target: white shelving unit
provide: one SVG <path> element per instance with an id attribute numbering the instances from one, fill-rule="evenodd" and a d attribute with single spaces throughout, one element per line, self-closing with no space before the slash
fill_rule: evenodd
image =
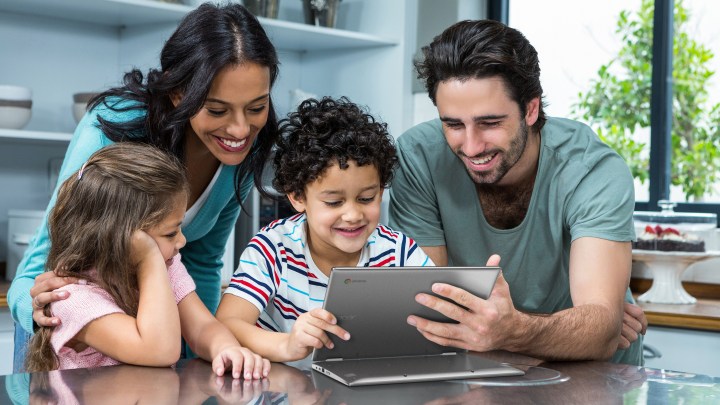
<path id="1" fill-rule="evenodd" d="M 123 74 L 135 67 L 144 72 L 157 66 L 162 46 L 182 18 L 196 6 L 147 0 L 0 0 L 0 83 L 30 87 L 33 92 L 32 118 L 23 131 L 0 129 L 0 262 L 6 261 L 7 213 L 10 209 L 44 210 L 53 188 L 51 180 L 62 159 L 75 127 L 72 111 L 72 94 L 79 92 L 99 91 L 120 84 Z M 280 118 L 293 108 L 290 92 L 296 88 L 315 95 L 347 96 L 353 101 L 368 107 L 373 114 L 387 123 L 392 134 L 398 136 L 412 121 L 411 63 L 415 34 L 416 0 L 343 0 L 340 4 L 337 29 L 311 26 L 302 22 L 302 2 L 298 0 L 280 1 L 280 19 L 259 19 L 278 50 L 281 64 L 278 80 L 273 89 L 273 100 Z"/>
<path id="2" fill-rule="evenodd" d="M 71 133 L 49 132 L 2 129 L 0 127 L 0 141 L 5 140 L 20 142 L 40 142 L 63 143 L 68 143 L 73 135 Z"/>
<path id="3" fill-rule="evenodd" d="M 57 18 L 71 21 L 109 26 L 128 27 L 152 24 L 176 24 L 194 7 L 185 5 L 146 0 L 3 0 L 0 4 L 0 11 Z M 294 51 L 311 51 L 360 48 L 397 45 L 395 41 L 368 34 L 338 29 L 311 26 L 306 24 L 265 18 L 259 18 L 272 40 L 279 49 Z"/>

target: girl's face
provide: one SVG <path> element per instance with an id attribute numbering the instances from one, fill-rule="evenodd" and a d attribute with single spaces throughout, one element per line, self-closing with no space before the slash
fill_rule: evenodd
<path id="1" fill-rule="evenodd" d="M 362 249 L 378 225 L 381 209 L 381 199 L 384 190 L 381 186 L 378 171 L 374 165 L 357 166 L 354 161 L 348 161 L 349 167 L 343 171 L 334 163 L 315 181 L 306 186 L 304 199 L 293 195 L 288 196 L 291 203 L 297 211 L 307 213 L 308 242 L 313 259 L 317 264 L 330 262 L 334 265 L 355 265 Z"/>
<path id="2" fill-rule="evenodd" d="M 197 114 L 191 118 L 188 136 L 188 150 L 196 148 L 205 148 L 216 159 L 226 165 L 238 165 L 246 158 L 253 143 L 261 129 L 265 126 L 270 106 L 270 72 L 268 68 L 257 64 L 248 62 L 237 66 L 230 66 L 221 70 L 213 81 L 210 90 L 203 106 Z M 173 97 L 173 103 L 177 106 L 183 96 L 181 94 Z"/>
<path id="3" fill-rule="evenodd" d="M 177 197 L 173 202 L 174 208 L 171 213 L 158 224 L 148 229 L 146 233 L 151 236 L 157 244 L 164 259 L 167 265 L 171 265 L 173 257 L 178 254 L 180 249 L 185 246 L 186 240 L 180 227 L 185 214 L 186 200 L 184 193 L 181 197 Z"/>

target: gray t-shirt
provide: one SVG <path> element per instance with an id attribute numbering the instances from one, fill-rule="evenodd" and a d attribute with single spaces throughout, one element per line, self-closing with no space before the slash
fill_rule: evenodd
<path id="1" fill-rule="evenodd" d="M 511 229 L 497 229 L 488 224 L 483 214 L 475 187 L 463 164 L 446 143 L 439 120 L 432 120 L 413 127 L 398 139 L 399 166 L 390 191 L 390 226 L 412 237 L 421 246 L 446 246 L 450 265 L 473 266 L 484 265 L 491 254 L 498 253 L 502 259 L 503 273 L 509 285 L 515 308 L 528 312 L 551 313 L 572 307 L 569 283 L 569 255 L 571 242 L 580 237 L 593 237 L 616 241 L 630 241 L 635 239 L 632 217 L 634 206 L 634 189 L 632 177 L 627 166 L 620 156 L 602 142 L 590 128 L 581 123 L 565 119 L 549 118 L 541 133 L 541 144 L 538 170 L 527 215 L 519 226 Z M 616 353 L 613 361 L 634 364 L 642 364 L 642 339 L 638 339 L 630 349 Z M 629 289 L 625 300 L 633 303 Z"/>

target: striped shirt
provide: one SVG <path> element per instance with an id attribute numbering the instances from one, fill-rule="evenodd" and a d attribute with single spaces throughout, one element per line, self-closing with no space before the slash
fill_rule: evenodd
<path id="1" fill-rule="evenodd" d="M 248 301 L 257 307 L 260 313 L 257 326 L 266 330 L 286 333 L 290 331 L 296 319 L 302 314 L 313 309 L 322 307 L 329 278 L 317 268 L 311 257 L 306 237 L 305 214 L 297 214 L 290 217 L 272 222 L 257 233 L 251 240 L 241 256 L 239 265 L 224 294 L 232 294 Z M 434 266 L 428 257 L 412 239 L 383 225 L 378 225 L 368 240 L 361 253 L 357 267 Z"/>

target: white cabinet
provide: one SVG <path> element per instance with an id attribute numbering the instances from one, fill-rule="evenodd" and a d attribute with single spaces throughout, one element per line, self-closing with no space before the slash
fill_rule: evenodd
<path id="1" fill-rule="evenodd" d="M 658 351 L 661 357 L 645 358 L 646 367 L 703 374 L 720 378 L 720 333 L 714 332 L 685 329 L 658 327 L 649 327 L 644 340 L 644 344 Z M 644 355 L 648 356 L 648 349 Z"/>
<path id="2" fill-rule="evenodd" d="M 7 212 L 11 209 L 44 209 L 51 195 L 53 173 L 62 159 L 75 124 L 72 114 L 72 94 L 79 92 L 97 91 L 119 84 L 123 73 L 135 66 L 143 71 L 157 66 L 161 47 L 182 18 L 193 6 L 146 0 L 1 0 L 0 6 L 0 84 L 15 84 L 33 89 L 32 119 L 23 131 L 0 130 L 0 261 L 6 261 Z M 411 80 L 413 76 L 410 62 L 414 48 L 416 1 L 344 0 L 340 5 L 337 30 L 302 24 L 301 0 L 280 1 L 279 20 L 259 19 L 279 52 L 281 64 L 279 77 L 272 94 L 280 117 L 284 116 L 291 107 L 290 92 L 297 88 L 316 95 L 348 96 L 352 101 L 368 106 L 375 115 L 387 122 L 391 133 L 396 136 L 412 122 Z"/>
<path id="3" fill-rule="evenodd" d="M 4 375 L 11 374 L 13 369 L 13 351 L 14 329 L 12 318 L 7 308 L 0 308 L 0 375 Z"/>

